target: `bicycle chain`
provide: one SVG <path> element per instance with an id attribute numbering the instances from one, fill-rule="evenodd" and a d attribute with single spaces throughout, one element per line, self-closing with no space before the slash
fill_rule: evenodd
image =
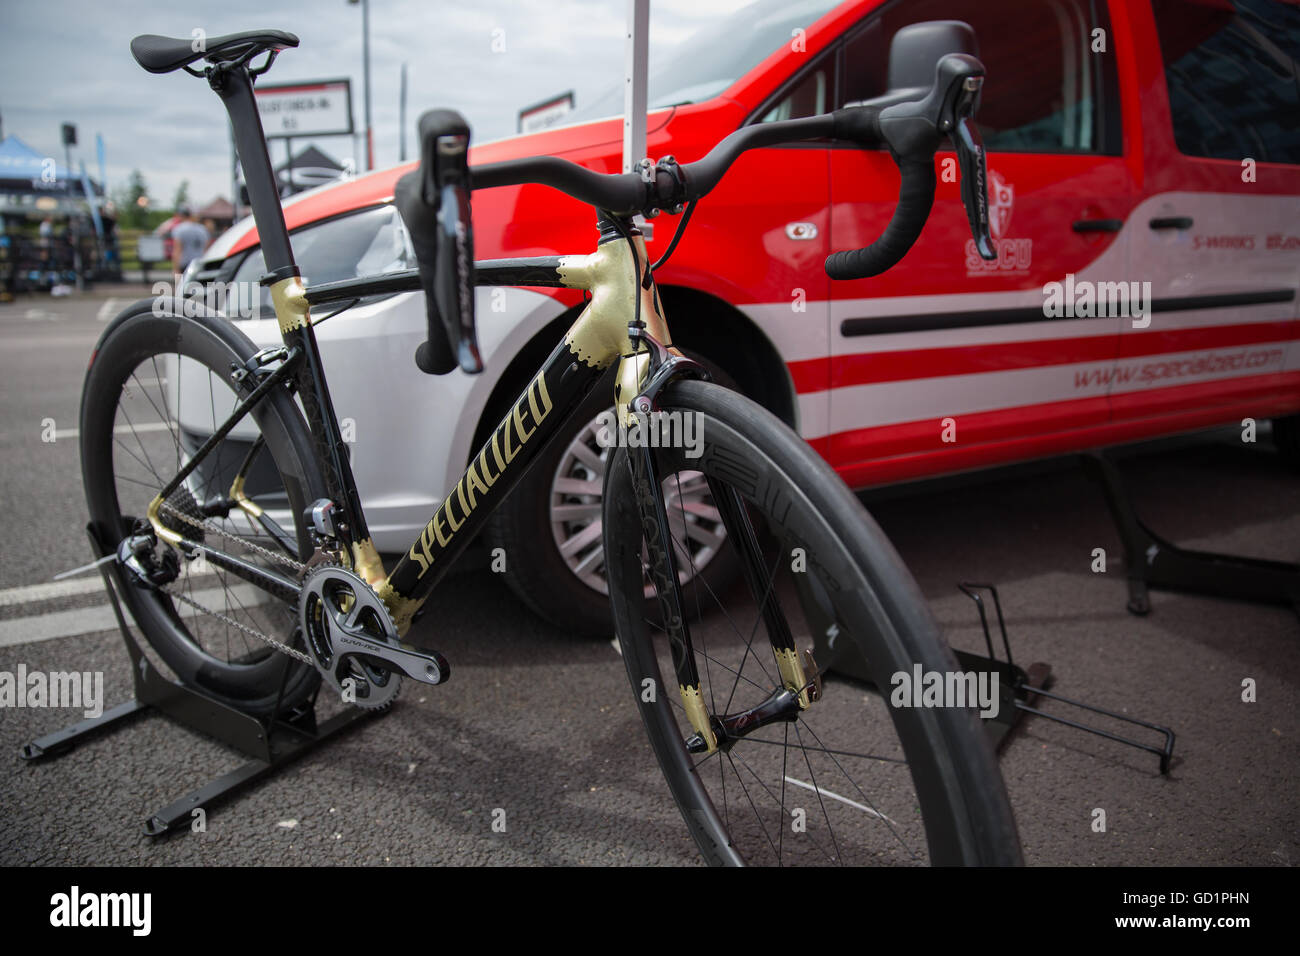
<path id="1" fill-rule="evenodd" d="M 206 533 L 213 533 L 226 538 L 247 549 L 279 562 L 292 569 L 301 576 L 308 570 L 308 565 L 294 560 L 285 555 L 268 549 L 208 523 L 184 513 L 166 501 L 162 501 L 161 507 L 184 522 L 201 529 Z"/>
<path id="2" fill-rule="evenodd" d="M 249 626 L 215 610 L 209 608 L 185 595 L 178 590 L 167 586 L 161 586 L 156 589 L 199 610 L 216 618 L 256 639 L 260 640 L 301 663 L 314 668 L 316 663 L 310 656 Z"/>
<path id="3" fill-rule="evenodd" d="M 161 586 L 159 590 L 269 645 L 299 662 L 314 668 L 316 664 L 312 657 L 276 639 L 213 609 L 208 608 L 173 587 Z M 232 533 L 185 514 L 164 500 L 161 507 L 184 522 L 201 529 L 206 533 L 213 533 L 226 538 L 247 549 L 279 562 L 293 569 L 301 578 L 307 571 L 309 566 L 246 540 Z"/>

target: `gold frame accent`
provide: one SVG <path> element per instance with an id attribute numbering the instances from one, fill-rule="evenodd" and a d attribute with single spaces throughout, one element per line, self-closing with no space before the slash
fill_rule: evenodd
<path id="1" fill-rule="evenodd" d="M 310 323 L 309 306 L 306 297 L 305 285 L 299 277 L 291 276 L 273 283 L 270 287 L 270 292 L 279 327 L 282 335 L 299 328 L 306 328 Z"/>
<path id="2" fill-rule="evenodd" d="M 685 711 L 692 726 L 701 736 L 707 744 L 707 753 L 711 754 L 717 750 L 717 740 L 710 723 L 707 709 L 703 703 L 699 687 L 688 687 L 679 685 L 679 689 Z"/>
<path id="3" fill-rule="evenodd" d="M 164 499 L 159 494 L 149 504 L 146 511 L 146 517 L 152 526 L 157 537 L 173 546 L 179 546 L 182 540 L 182 536 L 163 525 L 160 520 L 159 515 Z"/>
<path id="4" fill-rule="evenodd" d="M 228 495 L 241 509 L 254 518 L 260 518 L 264 513 L 263 509 L 245 495 L 244 490 L 246 476 L 241 473 L 233 481 Z"/>
<path id="5" fill-rule="evenodd" d="M 636 352 L 628 334 L 629 320 L 635 313 L 636 296 L 640 295 L 640 314 L 648 334 L 666 347 L 671 347 L 670 335 L 657 287 L 652 280 L 649 289 L 637 284 L 638 263 L 642 280 L 651 270 L 643 236 L 635 235 L 631 244 L 620 240 L 604 242 L 591 255 L 562 257 L 557 271 L 566 286 L 590 292 L 591 300 L 565 334 L 564 341 L 580 360 L 594 368 L 606 368 L 619 360 L 614 397 L 620 419 L 629 427 L 635 422 L 629 402 L 641 390 L 649 365 L 649 351 L 643 347 Z"/>
<path id="6" fill-rule="evenodd" d="M 388 609 L 394 621 L 399 636 L 405 636 L 410 626 L 412 619 L 424 602 L 406 597 L 396 592 L 386 580 L 377 590 L 377 594 Z"/>
<path id="7" fill-rule="evenodd" d="M 779 672 L 785 687 L 793 693 L 797 693 L 800 709 L 806 709 L 811 705 L 806 684 L 808 683 L 802 662 L 797 651 L 788 649 L 774 649 L 774 654 Z"/>
<path id="8" fill-rule="evenodd" d="M 373 588 L 378 589 L 387 583 L 387 574 L 377 551 L 370 537 L 358 542 L 353 542 L 350 554 L 352 569 L 362 577 Z"/>

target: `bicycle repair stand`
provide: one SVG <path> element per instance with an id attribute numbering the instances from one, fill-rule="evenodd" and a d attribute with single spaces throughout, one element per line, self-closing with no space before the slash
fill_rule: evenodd
<path id="1" fill-rule="evenodd" d="M 997 673 L 999 704 L 997 716 L 981 720 L 996 749 L 1000 749 L 1025 714 L 1038 716 L 1154 754 L 1159 758 L 1159 768 L 1162 775 L 1168 775 L 1176 734 L 1169 728 L 1077 701 L 1049 691 L 1045 688 L 1051 679 L 1050 666 L 1042 663 L 1031 664 L 1027 672 L 1014 664 L 997 588 L 988 584 L 961 583 L 957 587 L 976 603 L 988 656 L 952 649 L 962 669 L 968 673 Z M 1046 712 L 1034 706 L 1040 696 L 1126 723 L 1147 728 L 1163 736 L 1163 744 L 1158 746 L 1131 739 L 1110 731 Z M 855 652 L 831 655 L 829 646 L 817 641 L 814 648 L 815 655 L 833 661 L 827 670 L 874 685 L 869 669 L 864 659 Z M 994 648 L 984 601 L 979 592 L 984 590 L 991 594 L 997 617 L 1005 659 L 999 660 Z M 889 691 L 877 687 L 883 697 Z"/>
<path id="2" fill-rule="evenodd" d="M 1128 610 L 1135 615 L 1147 615 L 1151 609 L 1148 590 L 1153 588 L 1222 597 L 1252 602 L 1288 605 L 1300 613 L 1300 565 L 1277 561 L 1183 549 L 1164 540 L 1149 529 L 1138 516 L 1123 478 L 1113 460 L 1102 451 L 1080 455 L 1085 472 L 1100 485 L 1123 545 L 1129 590 Z"/>
<path id="3" fill-rule="evenodd" d="M 257 718 L 163 676 L 147 658 L 131 632 L 119 600 L 114 575 L 105 562 L 98 565 L 133 668 L 134 698 L 107 710 L 103 714 L 42 737 L 22 747 L 21 756 L 30 763 L 64 754 L 88 736 L 120 727 L 126 719 L 151 708 L 189 729 L 209 736 L 250 758 L 247 762 L 152 814 L 144 823 L 144 833 L 154 838 L 190 825 L 196 809 L 206 809 L 282 768 L 290 761 L 315 748 L 377 712 L 348 708 L 318 724 L 315 713 L 316 695 L 291 712 L 276 707 L 266 718 Z M 102 560 L 107 553 L 92 526 L 86 528 L 96 560 Z M 285 657 L 284 678 L 289 674 L 289 657 Z"/>

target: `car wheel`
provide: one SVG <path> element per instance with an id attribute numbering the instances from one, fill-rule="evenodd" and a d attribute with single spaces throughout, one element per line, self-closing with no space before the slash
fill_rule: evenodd
<path id="1" fill-rule="evenodd" d="M 564 426 L 518 486 L 489 519 L 482 535 L 489 553 L 504 558 L 503 577 L 517 596 L 541 617 L 578 636 L 609 636 L 613 634 L 602 542 L 602 507 L 605 466 L 613 449 L 602 446 L 603 415 L 611 409 L 612 375 L 602 380 Z M 663 490 L 668 518 L 690 543 L 690 554 L 678 553 L 679 576 L 684 582 L 698 573 L 714 591 L 726 586 L 735 572 L 731 548 L 718 561 L 720 535 L 725 533 L 703 476 L 673 475 Z M 700 356 L 691 356 L 708 368 L 715 381 L 734 388 L 729 376 Z M 653 591 L 647 586 L 647 615 L 653 615 Z"/>

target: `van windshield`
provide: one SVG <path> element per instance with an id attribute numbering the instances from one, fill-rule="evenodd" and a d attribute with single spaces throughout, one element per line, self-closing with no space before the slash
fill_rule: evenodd
<path id="1" fill-rule="evenodd" d="M 693 34 L 686 42 L 665 48 L 665 44 L 651 43 L 648 77 L 648 110 L 697 102 L 717 96 L 791 38 L 794 28 L 805 29 L 838 4 L 840 0 L 759 0 Z M 563 118 L 563 125 L 623 114 L 624 92 L 621 83 L 583 104 Z"/>

